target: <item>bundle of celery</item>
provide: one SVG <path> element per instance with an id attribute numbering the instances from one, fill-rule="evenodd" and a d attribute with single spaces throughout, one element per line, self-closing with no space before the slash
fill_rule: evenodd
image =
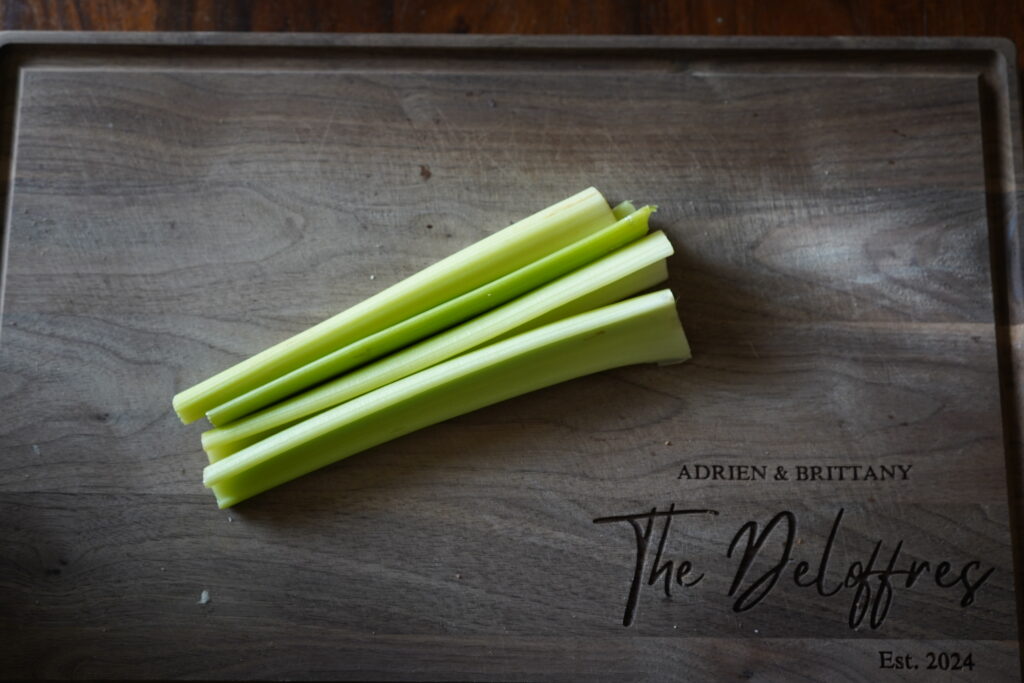
<path id="1" fill-rule="evenodd" d="M 592 187 L 500 231 L 406 279 L 359 304 L 175 396 L 174 409 L 186 424 L 205 414 L 216 427 L 201 436 L 210 461 L 204 473 L 204 484 L 213 490 L 222 509 L 313 470 L 425 426 L 552 384 L 614 367 L 643 362 L 677 362 L 689 358 L 689 349 L 669 290 L 629 298 L 667 279 L 665 260 L 673 251 L 663 233 L 646 234 L 652 207 L 635 208 L 627 202 L 613 209 Z"/>

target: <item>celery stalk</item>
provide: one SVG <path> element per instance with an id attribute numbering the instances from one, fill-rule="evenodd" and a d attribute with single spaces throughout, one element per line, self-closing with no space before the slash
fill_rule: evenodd
<path id="1" fill-rule="evenodd" d="M 627 200 L 622 202 L 613 208 L 612 211 L 616 219 L 621 219 L 637 211 L 634 205 L 631 201 Z M 656 210 L 656 206 L 651 209 Z"/>
<path id="2" fill-rule="evenodd" d="M 535 261 L 615 222 L 615 218 L 606 201 L 595 188 L 588 189 L 516 223 L 434 264 L 360 303 L 176 395 L 173 400 L 174 409 L 186 424 L 198 419 L 211 409 L 357 340 L 380 331 Z"/>
<path id="3" fill-rule="evenodd" d="M 210 410 L 206 416 L 213 425 L 222 426 L 347 371 L 491 309 L 590 262 L 646 234 L 652 207 L 643 207 L 628 214 L 614 224 L 504 276 L 422 313 L 337 350 Z M 622 204 L 613 210 L 622 211 Z"/>
<path id="4" fill-rule="evenodd" d="M 668 257 L 674 250 L 662 232 L 656 232 L 526 294 L 513 301 L 449 330 L 285 401 L 225 426 L 206 431 L 202 435 L 203 446 L 212 459 L 216 460 L 281 427 L 288 425 L 489 342 L 502 335 L 522 328 L 534 320 L 631 275 Z"/>
<path id="5" fill-rule="evenodd" d="M 563 305 L 557 307 L 516 329 L 497 337 L 494 341 L 507 338 L 519 333 L 622 300 L 654 287 L 668 279 L 667 261 L 663 259 L 649 265 L 623 278 Z"/>
<path id="6" fill-rule="evenodd" d="M 668 279 L 666 260 L 661 260 L 637 271 L 621 279 L 549 312 L 516 329 L 496 337 L 492 342 L 499 341 L 552 322 L 610 304 L 651 288 Z M 236 438 L 228 443 L 220 445 L 207 446 L 209 463 L 215 462 L 288 427 L 293 421 L 248 436 Z"/>
<path id="7" fill-rule="evenodd" d="M 306 420 L 204 469 L 204 485 L 214 490 L 220 508 L 230 507 L 256 494 L 361 451 L 433 424 L 530 391 L 592 373 L 635 363 L 681 361 L 691 355 L 669 290 L 661 290 L 562 320 L 467 353 L 383 387 Z"/>

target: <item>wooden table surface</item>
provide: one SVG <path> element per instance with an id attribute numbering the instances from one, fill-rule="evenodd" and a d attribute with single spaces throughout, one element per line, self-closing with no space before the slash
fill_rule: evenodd
<path id="1" fill-rule="evenodd" d="M 757 0 L 657 0 L 638 2 L 623 0 L 519 0 L 504 2 L 497 0 L 293 0 L 289 2 L 263 0 L 0 0 L 0 15 L 5 30 L 241 31 L 587 34 L 750 35 L 1001 36 L 1020 44 L 1024 36 L 1024 15 L 1020 0 L 787 0 L 768 2 Z"/>

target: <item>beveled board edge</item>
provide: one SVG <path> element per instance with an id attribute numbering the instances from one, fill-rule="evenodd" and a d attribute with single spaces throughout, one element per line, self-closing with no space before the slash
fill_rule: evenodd
<path id="1" fill-rule="evenodd" d="M 736 58 L 748 65 L 785 62 L 840 70 L 849 62 L 872 62 L 875 67 L 901 61 L 920 65 L 953 64 L 977 74 L 985 166 L 986 199 L 1001 397 L 1017 597 L 1018 633 L 1024 635 L 1024 496 L 1024 268 L 1018 206 L 1024 201 L 1019 84 L 1016 46 L 1005 38 L 919 37 L 559 36 L 409 34 L 226 33 L 214 32 L 58 32 L 0 31 L 0 189 L 5 197 L 0 243 L 0 318 L 2 322 L 11 204 L 10 180 L 16 160 L 12 154 L 17 125 L 16 114 L 20 73 L 27 50 L 119 48 L 138 55 L 154 48 L 173 49 L 175 55 L 201 48 L 200 54 L 227 48 L 249 54 L 253 48 L 409 52 L 468 56 L 475 52 L 497 55 L 517 54 L 534 59 L 570 55 L 616 59 L 652 57 L 683 60 Z"/>

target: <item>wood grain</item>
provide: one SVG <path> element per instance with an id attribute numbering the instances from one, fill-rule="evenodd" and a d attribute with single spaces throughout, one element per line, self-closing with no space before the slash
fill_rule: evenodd
<path id="1" fill-rule="evenodd" d="M 259 49 L 106 46 L 80 51 L 35 45 L 8 54 L 21 70 L 0 363 L 0 539 L 0 672 L 6 677 L 120 677 L 625 680 L 877 680 L 879 649 L 971 650 L 977 681 L 1019 678 L 1007 468 L 999 350 L 1012 296 L 993 297 L 992 237 L 1007 229 L 986 200 L 998 180 L 1017 198 L 1020 157 L 1011 137 L 1009 176 L 985 158 L 995 119 L 979 96 L 979 70 L 998 59 L 964 56 L 994 49 L 991 43 L 932 45 L 928 54 L 841 43 L 786 50 L 721 43 L 450 41 L 435 38 L 347 47 L 289 48 L 292 38 L 244 38 Z M 168 406 L 172 393 L 365 297 L 513 220 L 593 183 L 609 195 L 659 204 L 654 223 L 677 245 L 670 280 L 696 355 L 687 365 L 620 369 L 515 399 L 397 440 L 223 512 L 200 486 L 199 429 L 181 427 Z M 904 561 L 978 562 L 994 571 L 971 606 L 928 580 L 899 592 L 882 627 L 848 627 L 849 592 L 828 599 L 787 584 L 750 612 L 731 610 L 729 541 L 741 524 L 789 510 L 799 519 L 794 561 L 819 556 L 838 509 L 845 512 L 830 579 L 881 544 L 889 554 L 902 539 Z M 678 526 L 668 548 L 674 558 L 692 557 L 709 575 L 698 591 L 641 592 L 635 624 L 621 623 L 635 554 L 628 524 L 594 524 L 594 519 L 671 505 L 719 510 L 718 517 Z M 905 482 L 685 481 L 680 468 L 704 465 L 913 467 Z M 594 92 L 616 92 L 616 106 L 595 106 Z"/>

